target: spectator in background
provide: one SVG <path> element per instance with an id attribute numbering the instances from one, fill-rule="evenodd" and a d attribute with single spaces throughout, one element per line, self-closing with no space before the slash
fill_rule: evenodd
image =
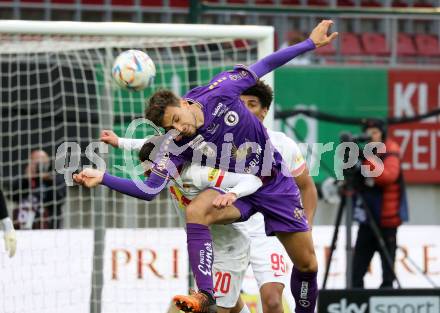
<path id="1" fill-rule="evenodd" d="M 29 162 L 25 169 L 25 176 L 14 182 L 14 188 L 15 192 L 12 198 L 18 205 L 13 212 L 13 216 L 14 224 L 17 229 L 50 229 L 61 228 L 62 224 L 62 207 L 66 193 L 66 187 L 62 176 L 55 174 L 51 169 L 51 162 L 47 153 L 42 150 L 35 150 L 30 153 Z"/>
<path id="2" fill-rule="evenodd" d="M 282 43 L 279 49 L 283 49 L 303 41 L 308 38 L 298 31 L 291 31 L 286 34 L 286 41 Z M 310 54 L 303 54 L 296 57 L 287 63 L 289 65 L 307 65 L 311 64 Z"/>
<path id="3" fill-rule="evenodd" d="M 0 224 L 2 227 L 4 232 L 4 236 L 5 248 L 9 255 L 9 257 L 13 257 L 15 255 L 16 247 L 16 236 L 13 224 L 10 218 L 9 218 L 5 199 L 2 191 L 0 189 Z"/>
<path id="4" fill-rule="evenodd" d="M 362 203 L 360 197 L 357 198 L 355 210 L 355 217 L 360 223 L 354 251 L 353 264 L 353 288 L 363 288 L 364 284 L 363 279 L 375 252 L 379 251 L 382 265 L 382 281 L 381 288 L 393 288 L 393 283 L 395 279 L 394 270 L 388 265 L 385 255 L 380 248 L 378 239 L 374 233 L 367 215 L 364 209 L 368 208 L 372 214 L 375 223 L 378 227 L 391 260 L 391 264 L 394 264 L 397 246 L 397 229 L 403 222 L 408 220 L 408 212 L 405 188 L 401 167 L 400 152 L 400 148 L 397 143 L 386 137 L 386 127 L 383 121 L 379 120 L 370 120 L 365 123 L 364 130 L 371 139 L 371 142 L 384 142 L 386 149 L 386 153 L 376 153 L 376 155 L 383 163 L 383 172 L 378 177 L 372 178 L 366 178 L 360 189 L 365 206 Z M 363 165 L 368 165 L 372 170 L 378 166 L 373 160 L 365 160 Z"/>

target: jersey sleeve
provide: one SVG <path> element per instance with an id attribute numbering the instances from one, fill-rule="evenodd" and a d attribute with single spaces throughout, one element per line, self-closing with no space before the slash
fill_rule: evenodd
<path id="1" fill-rule="evenodd" d="M 289 140 L 290 144 L 289 145 L 289 151 L 292 155 L 291 164 L 289 165 L 292 173 L 294 177 L 300 175 L 303 171 L 306 165 L 306 163 L 302 153 L 297 143 L 291 139 L 286 136 Z"/>
<path id="2" fill-rule="evenodd" d="M 178 173 L 177 169 L 183 162 L 183 160 L 177 157 L 165 155 L 156 161 L 147 180 L 141 182 L 137 182 L 133 180 L 118 177 L 105 173 L 103 179 L 102 184 L 112 189 L 122 193 L 142 200 L 151 201 L 166 187 L 171 177 L 175 177 Z"/>
<path id="3" fill-rule="evenodd" d="M 235 66 L 233 70 L 223 72 L 216 76 L 210 83 L 208 89 L 213 91 L 215 94 L 220 96 L 224 98 L 228 98 L 235 99 L 240 96 L 242 92 L 255 85 L 258 79 L 258 78 L 254 72 L 244 65 L 239 64 Z"/>
<path id="4" fill-rule="evenodd" d="M 134 180 L 117 177 L 109 174 L 105 173 L 102 181 L 102 185 L 109 187 L 111 189 L 130 196 L 140 199 L 144 200 L 149 201 L 153 200 L 163 189 L 167 183 L 167 179 L 164 178 L 153 173 L 150 175 L 148 179 L 140 183 L 142 185 L 138 185 Z"/>
<path id="5" fill-rule="evenodd" d="M 257 191 L 262 185 L 261 179 L 256 176 L 249 174 L 243 174 L 230 172 L 226 172 L 221 170 L 217 178 L 214 183 L 214 186 L 232 193 L 236 194 L 238 198 L 246 196 L 251 194 Z"/>
<path id="6" fill-rule="evenodd" d="M 118 141 L 118 147 L 123 149 L 126 150 L 132 150 L 139 151 L 148 139 L 149 138 L 141 139 L 123 138 L 119 138 Z"/>

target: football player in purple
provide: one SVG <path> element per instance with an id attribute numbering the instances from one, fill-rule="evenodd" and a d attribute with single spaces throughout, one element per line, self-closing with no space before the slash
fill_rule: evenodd
<path id="1" fill-rule="evenodd" d="M 331 20 L 324 20 L 313 29 L 307 40 L 273 53 L 249 66 L 237 65 L 233 70 L 220 73 L 212 79 L 209 85 L 194 88 L 181 98 L 166 90 L 157 91 L 149 99 L 145 117 L 157 125 L 178 134 L 163 144 L 162 151 L 157 159 L 149 177 L 140 189 L 135 181 L 117 178 L 104 174 L 102 183 L 122 192 L 147 200 L 153 199 L 166 185 L 171 176 L 179 175 L 177 169 L 185 162 L 198 162 L 202 160 L 210 166 L 232 172 L 251 173 L 261 178 L 264 185 L 254 193 L 240 199 L 232 192 L 223 192 L 214 188 L 205 189 L 186 207 L 187 237 L 189 260 L 199 291 L 189 295 L 181 295 L 174 297 L 175 304 L 182 310 L 189 312 L 217 312 L 214 296 L 212 269 L 213 260 L 212 241 L 209 226 L 215 223 L 222 224 L 246 220 L 257 211 L 264 215 L 267 236 L 277 236 L 294 264 L 291 277 L 291 291 L 296 303 L 296 313 L 314 313 L 318 293 L 317 282 L 317 262 L 310 229 L 300 201 L 300 192 L 281 156 L 270 141 L 266 129 L 256 117 L 248 111 L 239 96 L 243 91 L 256 84 L 257 80 L 301 54 L 328 44 L 338 36 L 336 32 L 328 34 L 329 29 L 333 23 Z"/>

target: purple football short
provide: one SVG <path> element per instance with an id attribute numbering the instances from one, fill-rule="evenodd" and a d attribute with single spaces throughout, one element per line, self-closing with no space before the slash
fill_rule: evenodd
<path id="1" fill-rule="evenodd" d="M 253 209 L 263 214 L 265 222 L 265 231 L 268 236 L 273 236 L 277 232 L 304 232 L 309 230 L 309 226 L 302 206 L 300 202 L 300 194 L 297 186 L 292 177 L 288 177 L 279 172 L 269 181 L 265 184 L 253 194 L 239 199 L 240 201 L 250 203 Z M 252 215 L 252 210 L 245 211 L 248 207 L 243 205 L 244 213 Z"/>

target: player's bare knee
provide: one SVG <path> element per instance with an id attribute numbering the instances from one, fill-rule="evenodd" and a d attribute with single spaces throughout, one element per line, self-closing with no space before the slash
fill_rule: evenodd
<path id="1" fill-rule="evenodd" d="M 301 272 L 309 272 L 307 273 L 317 272 L 318 270 L 318 265 L 317 261 L 316 256 L 313 252 L 312 254 L 309 254 L 308 257 L 304 258 L 301 262 L 297 262 L 295 265 L 296 268 Z"/>
<path id="2" fill-rule="evenodd" d="M 208 225 L 209 219 L 209 212 L 208 212 L 202 208 L 197 206 L 197 204 L 190 203 L 186 208 L 185 212 L 186 216 L 186 219 L 187 223 L 196 223 L 201 224 Z"/>
<path id="3" fill-rule="evenodd" d="M 263 300 L 263 312 L 266 313 L 274 313 L 283 312 L 283 310 L 282 301 L 280 297 L 276 296 L 271 296 L 273 297 L 268 297 L 264 299 Z"/>

